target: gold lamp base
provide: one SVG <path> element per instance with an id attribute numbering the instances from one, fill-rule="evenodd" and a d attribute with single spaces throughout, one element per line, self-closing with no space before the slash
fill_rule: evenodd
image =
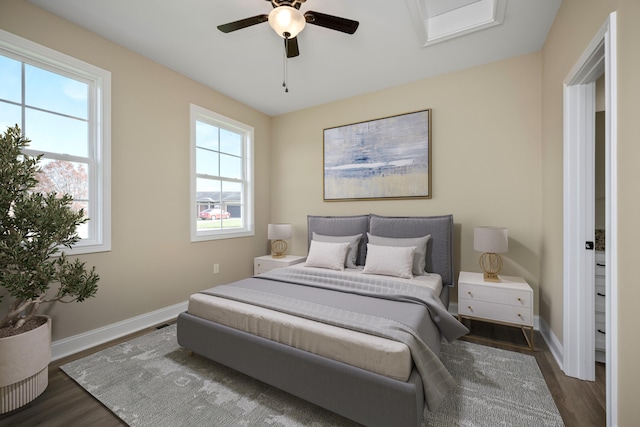
<path id="1" fill-rule="evenodd" d="M 501 283 L 501 280 L 497 274 L 493 273 L 484 272 L 484 281 L 489 282 Z"/>
<path id="2" fill-rule="evenodd" d="M 498 275 L 502 267 L 503 263 L 501 258 L 499 254 L 495 253 L 484 253 L 480 256 L 479 263 L 480 267 L 484 274 L 484 281 L 491 282 L 500 283 L 501 281 Z"/>
<path id="3" fill-rule="evenodd" d="M 286 256 L 287 245 L 286 241 L 282 240 L 273 240 L 271 244 L 272 252 L 272 258 L 282 258 Z"/>

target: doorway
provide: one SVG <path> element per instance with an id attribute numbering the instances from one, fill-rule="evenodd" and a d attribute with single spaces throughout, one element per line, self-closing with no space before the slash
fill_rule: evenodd
<path id="1" fill-rule="evenodd" d="M 617 401 L 617 367 L 612 361 L 617 359 L 617 317 L 610 314 L 617 311 L 617 119 L 616 16 L 615 11 L 609 17 L 567 77 L 564 89 L 564 142 L 563 161 L 564 187 L 563 250 L 564 254 L 563 297 L 563 371 L 569 376 L 591 381 L 595 379 L 595 250 L 595 159 L 596 81 L 604 74 L 605 109 L 605 227 L 607 231 L 605 247 L 606 276 L 605 280 L 606 304 L 606 365 L 607 425 L 617 425 L 617 409 L 613 403 Z"/>

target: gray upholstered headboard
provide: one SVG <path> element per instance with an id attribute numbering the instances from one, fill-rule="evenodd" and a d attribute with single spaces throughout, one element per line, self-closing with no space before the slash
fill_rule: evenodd
<path id="1" fill-rule="evenodd" d="M 369 214 L 368 215 L 346 216 L 308 216 L 308 242 L 309 246 L 312 239 L 313 232 L 320 234 L 334 236 L 349 236 L 359 234 L 363 236 L 360 242 L 357 260 L 357 265 L 364 265 L 366 258 L 367 232 L 379 237 L 406 238 L 422 237 L 430 233 L 431 237 L 427 246 L 426 271 L 441 274 L 444 285 L 452 287 L 455 283 L 453 257 L 453 215 L 427 216 L 392 217 Z"/>

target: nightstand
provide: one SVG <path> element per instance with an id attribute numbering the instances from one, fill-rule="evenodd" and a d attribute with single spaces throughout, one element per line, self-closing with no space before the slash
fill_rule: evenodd
<path id="1" fill-rule="evenodd" d="M 258 275 L 269 271 L 276 268 L 286 267 L 304 262 L 307 258 L 303 256 L 287 255 L 281 258 L 274 258 L 270 255 L 267 255 L 254 258 L 254 275 Z"/>
<path id="2" fill-rule="evenodd" d="M 517 277 L 500 275 L 501 282 L 497 283 L 491 282 L 485 282 L 482 273 L 468 272 L 461 272 L 458 281 L 458 317 L 460 321 L 464 319 L 472 319 L 519 328 L 523 331 L 529 350 L 533 350 L 533 290 L 523 278 Z M 473 336 L 468 337 L 472 339 L 488 341 L 494 341 Z"/>

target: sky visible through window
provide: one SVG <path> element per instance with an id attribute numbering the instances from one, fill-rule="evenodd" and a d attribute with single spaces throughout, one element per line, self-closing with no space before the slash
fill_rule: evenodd
<path id="1" fill-rule="evenodd" d="M 0 55 L 0 131 L 4 133 L 7 127 L 18 125 L 31 142 L 28 147 L 32 154 L 46 154 L 40 163 L 41 170 L 35 190 L 45 192 L 68 193 L 74 197 L 73 209 L 83 209 L 89 215 L 89 138 L 89 84 L 9 57 Z M 87 223 L 78 228 L 79 237 L 88 238 Z"/>
<path id="2" fill-rule="evenodd" d="M 196 161 L 198 174 L 204 174 L 213 177 L 219 176 L 224 178 L 237 179 L 243 179 L 242 140 L 242 135 L 201 121 L 196 121 L 196 144 L 197 150 Z M 198 191 L 239 191 L 242 185 L 229 182 L 219 183 L 221 181 L 198 178 Z"/>
<path id="3" fill-rule="evenodd" d="M 88 156 L 88 84 L 80 81 L 27 64 L 23 64 L 19 61 L 0 55 L 0 125 L 3 131 L 9 126 L 20 125 L 26 137 L 32 140 L 30 148 L 36 150 L 84 157 Z M 22 118 L 24 112 L 24 123 Z"/>

